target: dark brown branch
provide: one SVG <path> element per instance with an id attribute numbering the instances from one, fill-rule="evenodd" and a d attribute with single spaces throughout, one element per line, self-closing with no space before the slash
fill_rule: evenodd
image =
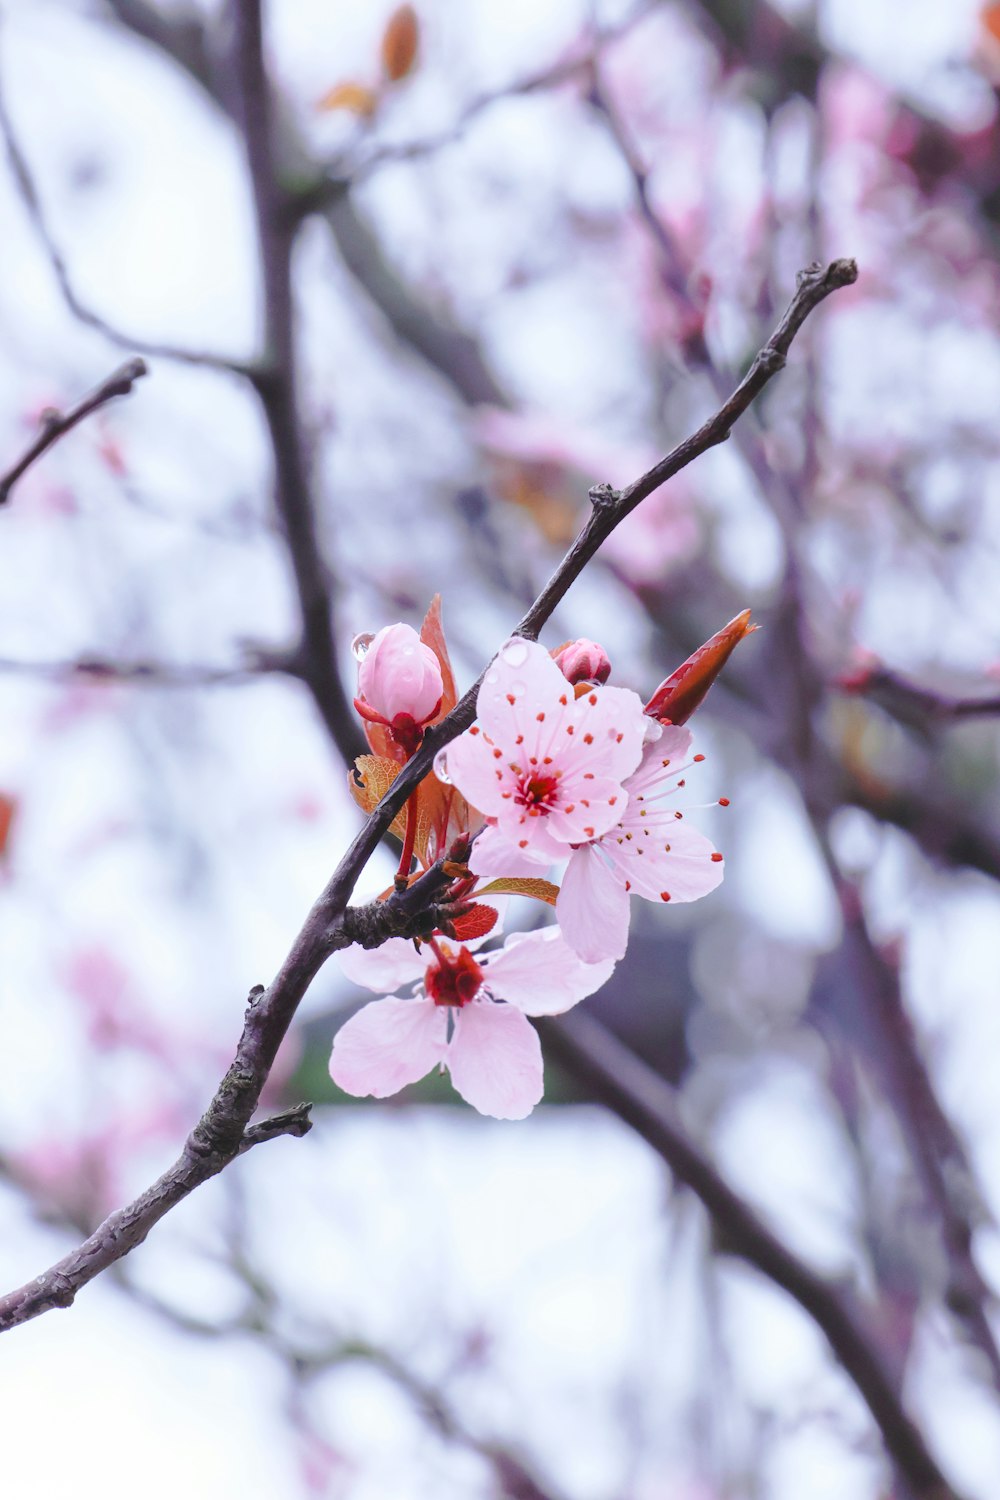
<path id="1" fill-rule="evenodd" d="M 0 477 L 0 505 L 6 503 L 15 484 L 32 465 L 54 444 L 88 416 L 117 397 L 130 394 L 136 381 L 149 372 L 143 359 L 136 357 L 124 363 L 75 405 L 63 413 L 51 408 L 42 414 L 38 436 L 19 460 Z"/>
<path id="2" fill-rule="evenodd" d="M 233 35 L 232 72 L 236 87 L 237 119 L 242 128 L 257 222 L 265 315 L 263 374 L 254 382 L 271 439 L 274 467 L 275 503 L 284 528 L 303 620 L 300 674 L 310 689 L 322 719 L 348 765 L 365 747 L 339 673 L 331 606 L 331 580 L 320 550 L 307 454 L 298 411 L 292 282 L 292 256 L 297 226 L 290 208 L 291 200 L 279 180 L 272 129 L 273 101 L 264 57 L 262 12 L 259 0 L 238 0 L 229 8 Z"/>
<path id="3" fill-rule="evenodd" d="M 905 1411 L 887 1359 L 881 1354 L 878 1338 L 853 1299 L 802 1263 L 720 1176 L 683 1127 L 673 1089 L 597 1020 L 578 1011 L 571 1016 L 537 1021 L 548 1054 L 570 1070 L 602 1102 L 640 1134 L 666 1162 L 676 1178 L 693 1191 L 713 1219 L 723 1250 L 742 1258 L 787 1292 L 822 1330 L 836 1356 L 866 1402 L 891 1457 L 913 1500 L 956 1500 L 956 1496 L 927 1447 L 922 1434 Z"/>
<path id="4" fill-rule="evenodd" d="M 93 1237 L 34 1282 L 0 1300 L 0 1332 L 54 1307 L 69 1305 L 78 1290 L 137 1245 L 167 1211 L 236 1156 L 278 1050 L 305 992 L 330 954 L 358 936 L 371 939 L 372 931 L 360 932 L 347 907 L 357 879 L 411 791 L 431 768 L 435 753 L 473 722 L 479 683 L 475 683 L 441 724 L 433 728 L 360 830 L 310 912 L 271 987 L 253 994 L 234 1060 L 209 1107 L 190 1136 L 177 1163 L 134 1203 L 112 1215 Z M 789 346 L 808 315 L 831 292 L 855 280 L 855 263 L 841 260 L 823 271 L 816 266 L 801 274 L 797 291 L 778 327 L 733 395 L 713 417 L 650 471 L 620 493 L 603 486 L 592 492 L 595 510 L 578 539 L 519 626 L 518 633 L 534 639 L 563 596 L 619 521 L 674 473 L 723 439 L 734 421 L 784 363 Z M 412 890 L 378 905 L 386 936 L 406 930 L 406 920 L 414 919 Z M 249 35 L 239 32 L 259 59 L 259 14 L 253 4 L 248 11 L 257 14 Z M 437 888 L 433 870 L 425 877 L 427 898 L 433 902 Z"/>

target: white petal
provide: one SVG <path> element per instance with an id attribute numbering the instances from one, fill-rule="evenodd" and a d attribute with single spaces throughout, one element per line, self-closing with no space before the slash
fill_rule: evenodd
<path id="1" fill-rule="evenodd" d="M 481 1113 L 500 1119 L 521 1119 L 528 1115 L 543 1094 L 543 1067 L 540 1043 L 536 1032 L 524 1015 L 512 1006 L 478 1000 L 464 1007 L 455 1016 L 455 1032 L 447 1053 L 446 1061 L 455 1088 L 464 1099 Z"/>
<path id="2" fill-rule="evenodd" d="M 390 938 L 377 949 L 367 950 L 355 943 L 337 953 L 337 958 L 346 977 L 354 983 L 384 995 L 402 985 L 408 984 L 422 978 L 428 966 L 427 960 L 416 952 L 412 941 L 401 938 Z"/>
<path id="3" fill-rule="evenodd" d="M 330 1073 L 334 1082 L 346 1092 L 357 1096 L 372 1095 L 382 1099 L 426 1075 L 445 1056 L 447 1023 L 444 1010 L 427 999 L 402 1000 L 394 997 L 370 1003 L 344 1024 L 335 1037 L 330 1062 Z"/>
<path id="4" fill-rule="evenodd" d="M 615 960 L 623 957 L 627 947 L 629 918 L 629 898 L 624 885 L 602 859 L 595 846 L 587 845 L 572 852 L 556 904 L 556 913 L 562 933 L 571 949 L 586 963 L 596 963 L 609 958 Z"/>
<path id="5" fill-rule="evenodd" d="M 512 934 L 507 940 L 503 949 L 482 960 L 487 984 L 493 994 L 509 1002 L 528 1015 L 561 1014 L 601 987 L 610 976 L 615 966 L 612 959 L 593 964 L 585 963 L 572 951 L 558 927 L 550 927 L 536 932 Z"/>

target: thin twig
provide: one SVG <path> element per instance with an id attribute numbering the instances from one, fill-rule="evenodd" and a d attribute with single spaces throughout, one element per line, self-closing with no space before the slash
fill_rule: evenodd
<path id="1" fill-rule="evenodd" d="M 0 134 L 4 139 L 14 181 L 29 218 L 46 255 L 66 305 L 79 321 L 98 332 L 115 346 L 131 350 L 140 349 L 148 356 L 211 369 L 254 380 L 258 373 L 251 364 L 209 352 L 192 350 L 135 337 L 122 332 L 83 302 L 76 292 L 64 257 L 50 229 L 35 180 L 7 109 L 3 91 L 0 87 Z"/>
<path id="2" fill-rule="evenodd" d="M 469 726 L 475 715 L 478 681 L 443 722 L 428 732 L 422 746 L 403 769 L 353 841 L 313 907 L 271 986 L 253 994 L 233 1063 L 174 1166 L 133 1203 L 111 1215 L 90 1239 L 30 1284 L 0 1298 L 0 1332 L 53 1308 L 69 1305 L 82 1287 L 141 1242 L 156 1222 L 200 1184 L 223 1169 L 236 1156 L 281 1043 L 308 988 L 329 955 L 361 934 L 349 917 L 348 903 L 360 874 L 410 793 L 430 770 L 436 752 Z M 825 270 L 813 266 L 800 275 L 797 291 L 780 323 L 739 386 L 722 408 L 660 463 L 620 493 L 604 485 L 593 491 L 594 510 L 581 534 L 518 627 L 518 634 L 534 639 L 563 596 L 617 524 L 672 474 L 724 439 L 733 423 L 782 366 L 791 341 L 811 311 L 833 291 L 854 281 L 858 272 L 853 262 L 839 260 Z M 411 921 L 415 886 L 408 892 L 368 908 L 367 924 L 382 920 L 387 936 L 393 923 Z M 427 902 L 435 900 L 440 889 L 433 870 L 424 878 Z"/>
<path id="3" fill-rule="evenodd" d="M 128 662 L 111 658 L 86 656 L 64 661 L 30 661 L 0 657 L 0 675 L 20 676 L 64 683 L 81 679 L 96 683 L 126 683 L 130 685 L 183 689 L 245 684 L 278 672 L 297 677 L 299 671 L 294 658 L 264 651 L 237 666 L 176 665 L 146 660 Z"/>
<path id="4" fill-rule="evenodd" d="M 135 357 L 121 365 L 79 402 L 63 413 L 51 408 L 42 414 L 39 434 L 21 458 L 0 477 L 0 505 L 6 503 L 14 485 L 21 477 L 51 446 L 88 416 L 117 397 L 130 394 L 136 381 L 149 373 L 144 359 Z"/>

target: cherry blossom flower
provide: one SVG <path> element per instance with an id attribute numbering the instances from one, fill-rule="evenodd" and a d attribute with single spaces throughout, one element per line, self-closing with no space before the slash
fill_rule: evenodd
<path id="1" fill-rule="evenodd" d="M 628 798 L 622 784 L 639 762 L 646 733 L 655 728 L 636 694 L 621 688 L 599 687 L 577 699 L 558 666 L 542 646 L 516 637 L 505 643 L 485 677 L 477 700 L 477 723 L 438 756 L 434 767 L 439 778 L 453 782 L 509 842 L 532 857 L 554 861 L 565 857 L 570 847 L 597 838 L 616 825 L 624 813 Z"/>
<path id="2" fill-rule="evenodd" d="M 336 1085 L 352 1095 L 384 1098 L 421 1078 L 438 1065 L 447 1069 L 458 1093 L 479 1112 L 501 1119 L 524 1119 L 543 1095 L 542 1058 L 538 1035 L 526 1017 L 561 1013 L 600 987 L 612 973 L 613 963 L 584 964 L 568 949 L 557 927 L 509 936 L 503 948 L 480 957 L 471 952 L 473 945 L 456 946 L 436 937 L 419 952 L 407 940 L 393 938 L 372 953 L 353 946 L 339 956 L 347 977 L 377 991 L 422 979 L 422 985 L 411 998 L 390 997 L 371 1002 L 345 1023 L 334 1040 L 329 1070 Z"/>
<path id="3" fill-rule="evenodd" d="M 424 726 L 435 718 L 441 705 L 444 688 L 441 667 L 435 652 L 422 641 L 414 629 L 402 622 L 383 628 L 371 638 L 358 637 L 355 646 L 364 651 L 358 674 L 359 696 L 354 700 L 358 712 L 369 721 L 389 727 L 396 739 L 412 751 L 419 743 Z"/>
<path id="4" fill-rule="evenodd" d="M 572 850 L 556 904 L 556 914 L 565 939 L 574 952 L 586 962 L 623 957 L 627 945 L 631 894 L 659 902 L 688 902 L 702 898 L 718 886 L 723 877 L 722 858 L 707 837 L 684 821 L 683 813 L 667 801 L 683 785 L 691 744 L 690 731 L 667 725 L 658 740 L 646 746 L 639 768 L 624 783 L 629 796 L 624 817 L 608 832 Z"/>

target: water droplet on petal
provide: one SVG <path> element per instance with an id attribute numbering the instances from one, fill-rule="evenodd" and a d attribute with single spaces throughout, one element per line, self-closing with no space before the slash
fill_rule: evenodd
<path id="1" fill-rule="evenodd" d="M 499 654 L 500 658 L 510 666 L 516 668 L 524 665 L 529 655 L 529 647 L 526 641 L 515 636 L 501 648 Z"/>
<path id="2" fill-rule="evenodd" d="M 452 780 L 447 768 L 447 748 L 441 750 L 436 754 L 433 765 L 434 773 L 438 780 L 446 785 L 452 785 Z"/>
<path id="3" fill-rule="evenodd" d="M 372 641 L 374 640 L 374 633 L 369 632 L 359 634 L 354 637 L 351 646 L 352 654 L 359 663 L 365 659 Z"/>
<path id="4" fill-rule="evenodd" d="M 494 669 L 492 669 L 485 674 L 484 683 L 488 685 L 495 685 L 499 680 L 499 673 Z"/>

